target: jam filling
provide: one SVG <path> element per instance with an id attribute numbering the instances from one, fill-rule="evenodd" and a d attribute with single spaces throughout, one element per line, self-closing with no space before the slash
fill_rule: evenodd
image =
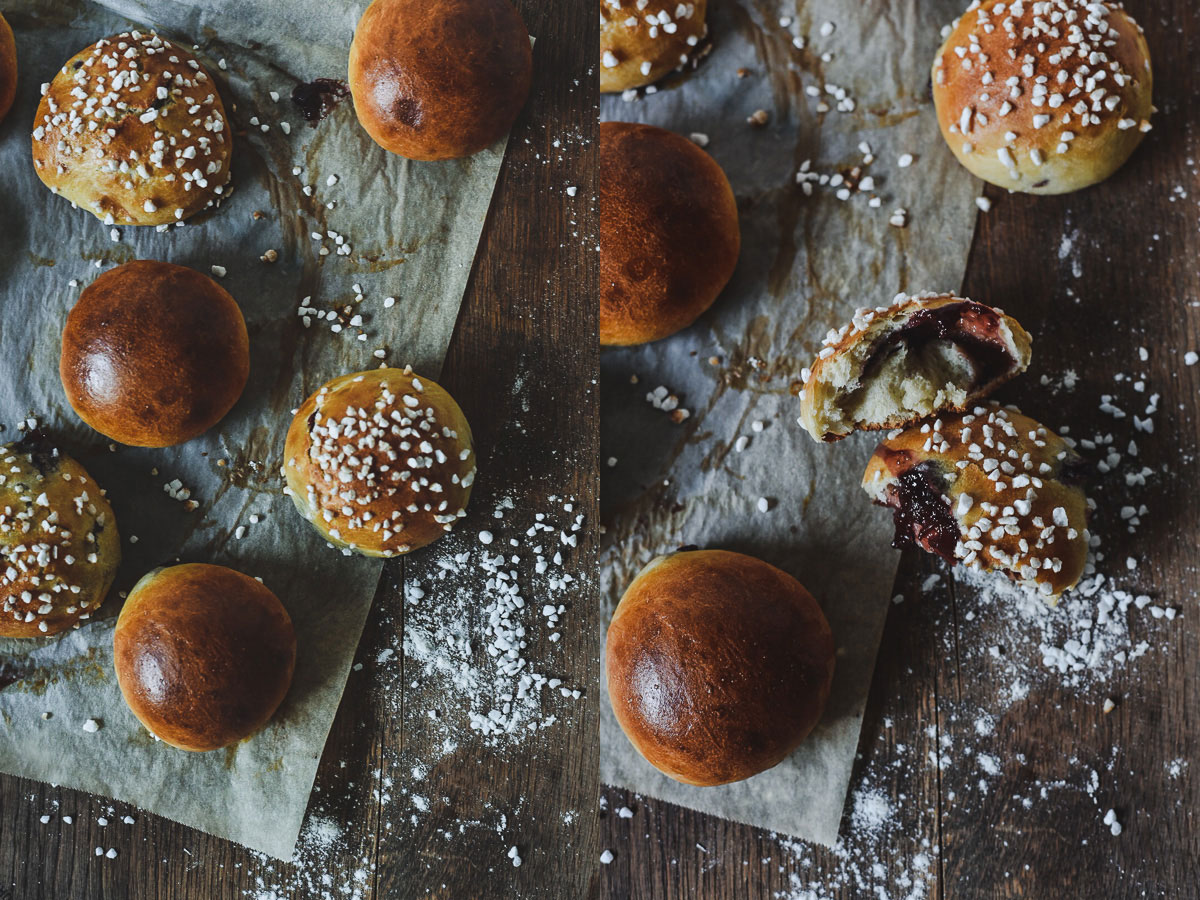
<path id="1" fill-rule="evenodd" d="M 344 82 L 326 78 L 318 78 L 311 82 L 297 84 L 293 90 L 291 99 L 306 121 L 313 127 L 330 113 L 340 100 L 349 95 L 349 88 Z"/>
<path id="2" fill-rule="evenodd" d="M 1000 315 L 993 310 L 970 300 L 933 309 L 920 309 L 913 313 L 903 325 L 893 330 L 874 348 L 866 364 L 864 376 L 868 377 L 903 344 L 912 352 L 935 340 L 943 340 L 955 344 L 971 360 L 974 371 L 971 389 L 987 384 L 1011 371 L 1013 360 L 1000 333 Z"/>
<path id="3" fill-rule="evenodd" d="M 953 563 L 960 530 L 951 510 L 937 485 L 938 473 L 928 465 L 918 465 L 899 476 L 895 484 L 889 487 L 885 504 L 894 510 L 895 537 L 892 545 L 899 550 L 917 547 L 936 554 Z"/>

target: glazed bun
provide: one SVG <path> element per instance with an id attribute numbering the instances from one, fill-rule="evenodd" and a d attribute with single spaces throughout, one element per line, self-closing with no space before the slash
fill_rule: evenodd
<path id="1" fill-rule="evenodd" d="M 220 565 L 185 564 L 156 570 L 143 577 L 130 593 L 119 616 L 114 634 L 114 665 L 123 697 L 135 716 L 157 738 L 182 750 L 201 751 L 217 749 L 243 740 L 262 728 L 276 711 L 291 685 L 296 655 L 296 642 L 291 618 L 277 597 L 258 580 Z"/>
<path id="2" fill-rule="evenodd" d="M 976 0 L 952 27 L 933 64 L 933 94 L 942 135 L 959 161 L 976 176 L 1005 189 L 1034 194 L 1060 194 L 1084 188 L 1108 178 L 1127 160 L 1149 129 L 1152 110 L 1152 74 L 1148 47 L 1139 26 L 1118 3 L 1088 0 Z"/>
<path id="3" fill-rule="evenodd" d="M 945 410 L 961 411 L 1028 367 L 1031 356 L 1031 338 L 1016 320 L 989 306 L 948 294 L 898 295 L 890 306 L 858 310 L 851 323 L 829 333 L 811 370 L 804 372 L 800 423 L 816 440 L 835 441 L 858 429 L 894 429 Z"/>
<path id="4" fill-rule="evenodd" d="M 141 259 L 107 271 L 85 289 L 67 317 L 62 337 L 60 376 L 70 405 L 88 425 L 117 442 L 134 446 L 165 447 L 190 440 L 213 426 L 237 403 L 249 374 L 249 343 L 239 306 L 227 292 L 207 276 L 185 267 Z"/>
<path id="5" fill-rule="evenodd" d="M 634 345 L 662 339 L 691 325 L 711 305 L 732 276 L 741 247 L 736 200 L 723 170 L 708 154 L 686 138 L 646 124 L 604 122 L 599 128 L 600 234 L 600 344 L 607 346 Z"/>
<path id="6" fill-rule="evenodd" d="M 507 134 L 527 99 L 532 77 L 532 57 L 529 35 L 519 14 L 508 0 L 374 0 L 360 18 L 349 54 L 349 83 L 358 120 L 374 140 L 386 150 L 418 161 L 465 157 L 481 151 Z"/>
<path id="7" fill-rule="evenodd" d="M 333 545 L 368 557 L 394 557 L 428 545 L 450 529 L 464 514 L 476 473 L 471 430 L 458 404 L 437 384 L 406 369 L 383 368 L 334 378 L 309 397 L 296 413 L 286 438 L 284 473 L 288 491 L 301 514 Z"/>
<path id="8" fill-rule="evenodd" d="M 15 40 L 12 30 L 2 14 L 0 14 L 0 122 L 5 118 L 15 99 L 18 75 Z"/>
<path id="9" fill-rule="evenodd" d="M 1052 602 L 1079 582 L 1085 569 L 1088 547 L 1087 517 L 1088 504 L 1081 485 L 1085 471 L 1082 460 L 1066 442 L 1039 423 L 1015 411 L 991 403 L 966 414 L 949 415 L 890 435 L 876 450 L 865 472 L 862 486 L 875 503 L 893 508 L 897 548 L 917 547 L 978 570 L 1003 573 L 1027 589 L 1038 592 Z"/>
<path id="10" fill-rule="evenodd" d="M 163 225 L 178 222 L 216 203 L 225 194 L 229 179 L 232 138 L 216 86 L 192 53 L 152 32 L 132 31 L 99 41 L 70 58 L 45 90 L 33 126 L 33 158 L 37 175 L 51 190 L 112 225 Z"/>
<path id="11" fill-rule="evenodd" d="M 600 45 L 601 54 L 600 87 L 602 92 L 619 92 L 648 85 L 686 64 L 691 53 L 707 34 L 706 15 L 706 0 L 694 0 L 680 3 L 675 0 L 602 0 L 600 7 L 601 24 Z"/>
<path id="12" fill-rule="evenodd" d="M 28 437 L 19 443 L 0 446 L 0 637 L 38 637 L 57 633 L 91 617 L 104 601 L 120 561 L 120 543 L 113 511 L 100 487 L 78 463 L 37 437 Z"/>
<path id="13" fill-rule="evenodd" d="M 817 602 L 798 581 L 773 566 L 747 555 L 716 550 L 681 552 L 654 560 L 636 577 L 620 601 L 608 631 L 606 657 L 608 692 L 617 720 L 636 749 L 656 768 L 680 782 L 708 787 L 741 780 L 777 765 L 801 743 L 821 718 L 831 688 L 835 650 L 831 630 Z"/>

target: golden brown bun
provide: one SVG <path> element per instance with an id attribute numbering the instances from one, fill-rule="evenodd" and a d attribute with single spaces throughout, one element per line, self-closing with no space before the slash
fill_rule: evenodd
<path id="1" fill-rule="evenodd" d="M 706 15 L 706 0 L 692 0 L 683 3 L 673 0 L 602 0 L 600 7 L 601 21 L 600 47 L 601 53 L 600 86 L 602 92 L 618 92 L 651 84 L 686 63 L 691 52 L 707 34 Z"/>
<path id="2" fill-rule="evenodd" d="M 829 332 L 813 368 L 804 372 L 800 424 L 817 440 L 836 441 L 858 429 L 871 430 L 898 428 L 943 411 L 962 411 L 1029 366 L 1032 340 L 1016 320 L 1001 311 L 962 297 L 946 294 L 901 295 L 897 295 L 890 306 L 858 310 L 850 324 Z"/>
<path id="3" fill-rule="evenodd" d="M 414 160 L 435 160 L 464 157 L 479 152 L 506 135 L 527 100 L 532 76 L 532 56 L 528 33 L 521 18 L 508 0 L 374 0 L 361 17 L 349 52 L 349 82 L 357 117 L 370 136 L 383 148 Z"/>
<path id="4" fill-rule="evenodd" d="M 15 40 L 12 30 L 2 14 L 0 14 L 0 123 L 5 118 L 15 99 L 18 76 Z"/>
<path id="5" fill-rule="evenodd" d="M 130 593 L 119 616 L 114 634 L 114 665 L 123 697 L 135 716 L 153 735 L 182 750 L 205 751 L 224 747 L 245 739 L 264 726 L 279 706 L 291 685 L 296 655 L 296 640 L 290 616 L 275 595 L 258 580 L 219 565 L 185 564 L 156 570 L 143 577 Z"/>
<path id="6" fill-rule="evenodd" d="M 434 381 L 416 376 L 411 369 L 382 368 L 334 378 L 306 400 L 295 415 L 286 437 L 284 473 L 288 491 L 301 514 L 330 542 L 348 552 L 375 557 L 394 557 L 428 545 L 450 529 L 465 513 L 476 471 L 471 432 L 463 413 L 452 397 Z"/>
<path id="7" fill-rule="evenodd" d="M 237 403 L 249 374 L 249 344 L 242 313 L 233 298 L 210 278 L 194 270 L 164 262 L 138 260 L 105 272 L 84 290 L 68 316 L 62 337 L 61 378 L 70 405 L 87 424 L 119 443 L 160 448 L 190 440 L 216 424 Z"/>
<path id="8" fill-rule="evenodd" d="M 39 105 L 33 130 L 33 157 L 37 175 L 50 189 L 111 225 L 163 225 L 180 221 L 214 204 L 227 190 L 232 137 L 216 85 L 190 52 L 151 32 L 133 31 L 104 39 L 74 55 L 55 76 Z"/>
<path id="9" fill-rule="evenodd" d="M 687 139 L 654 126 L 604 121 L 599 128 L 600 234 L 600 343 L 605 346 L 635 345 L 664 338 L 688 326 L 710 307 L 734 272 L 740 248 L 737 205 L 729 182 L 720 166 L 704 151 Z"/>
<path id="10" fill-rule="evenodd" d="M 918 546 L 943 558 L 985 571 L 998 571 L 1055 602 L 1062 593 L 1076 585 L 1084 572 L 1088 548 L 1087 503 L 1081 484 L 1085 472 L 1082 461 L 1066 442 L 1039 423 L 1015 411 L 991 403 L 966 414 L 951 414 L 891 435 L 877 448 L 864 474 L 863 487 L 875 502 L 895 509 L 896 548 Z"/>
<path id="11" fill-rule="evenodd" d="M 0 446 L 0 637 L 37 637 L 58 633 L 91 616 L 101 606 L 112 583 L 120 560 L 120 543 L 113 511 L 100 487 L 77 462 L 34 436 L 17 443 Z"/>
<path id="12" fill-rule="evenodd" d="M 817 602 L 795 578 L 760 560 L 738 553 L 715 550 L 682 552 L 652 561 L 634 580 L 621 599 L 608 630 L 606 656 L 608 690 L 616 718 L 635 748 L 656 768 L 678 781 L 705 787 L 745 779 L 778 764 L 800 744 L 821 718 L 832 684 L 835 648 L 829 626 Z"/>
<path id="13" fill-rule="evenodd" d="M 1138 24 L 1116 3 L 1093 0 L 975 0 L 952 28 L 933 65 L 933 93 L 940 129 L 952 152 L 968 170 L 988 182 L 1010 190 L 1038 194 L 1059 194 L 1081 189 L 1106 179 L 1128 159 L 1148 129 L 1152 108 L 1152 76 L 1148 47 Z"/>

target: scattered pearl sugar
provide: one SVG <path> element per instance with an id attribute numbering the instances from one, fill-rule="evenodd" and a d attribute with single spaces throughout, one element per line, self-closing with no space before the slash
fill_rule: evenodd
<path id="1" fill-rule="evenodd" d="M 611 850 L 605 849 L 601 854 L 599 859 L 602 864 L 607 865 L 613 861 L 614 855 Z"/>
<path id="2" fill-rule="evenodd" d="M 85 732 L 90 733 L 95 733 L 100 729 L 101 723 L 95 719 L 90 718 L 85 721 L 82 727 Z"/>

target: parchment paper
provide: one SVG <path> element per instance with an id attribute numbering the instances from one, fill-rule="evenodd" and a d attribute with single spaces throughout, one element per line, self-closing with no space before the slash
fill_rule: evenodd
<path id="1" fill-rule="evenodd" d="M 16 32 L 22 82 L 18 103 L 0 128 L 0 428 L 0 441 L 18 440 L 18 423 L 31 415 L 107 488 L 123 539 L 124 563 L 98 620 L 56 639 L 0 641 L 0 767 L 6 772 L 106 795 L 279 857 L 289 858 L 379 574 L 380 563 L 332 551 L 294 511 L 278 474 L 290 411 L 333 375 L 380 365 L 373 351 L 386 349 L 386 361 L 436 377 L 448 344 L 503 153 L 502 143 L 466 161 L 411 164 L 376 147 L 357 125 L 348 99 L 316 129 L 308 128 L 289 100 L 294 84 L 318 77 L 343 78 L 351 32 L 366 0 L 140 2 L 107 0 L 108 9 L 79 0 L 18 0 L 4 9 Z M 33 173 L 29 137 L 39 89 L 76 50 L 133 25 L 152 24 L 185 46 L 194 43 L 219 86 L 236 133 L 232 196 L 218 209 L 170 232 L 121 227 L 115 244 L 108 227 L 46 190 Z M 251 377 L 240 403 L 215 429 L 183 446 L 159 450 L 116 447 L 82 424 L 66 404 L 57 373 L 61 327 L 80 290 L 110 266 L 136 258 L 164 259 L 209 273 L 214 264 L 228 269 L 221 282 L 241 304 L 251 338 Z M 283 706 L 266 731 L 227 751 L 193 755 L 154 741 L 124 706 L 112 669 L 112 628 L 125 591 L 147 570 L 177 560 L 221 563 L 264 579 L 293 617 L 299 644 L 295 681 Z M 318 309 L 349 305 L 365 322 L 334 335 L 326 321 L 305 330 L 296 309 L 308 294 Z M 163 490 L 177 478 L 201 506 L 191 513 Z M 313 240 L 311 232 L 340 232 L 353 249 L 339 256 L 334 239 Z M 89 717 L 103 723 L 96 734 L 81 730 Z M 279 254 L 273 265 L 259 260 L 271 248 Z"/>
<path id="2" fill-rule="evenodd" d="M 827 330 L 848 321 L 856 307 L 886 304 L 898 290 L 955 290 L 960 287 L 973 230 L 977 182 L 959 168 L 939 137 L 928 92 L 929 71 L 942 27 L 962 11 L 962 0 L 758 0 L 715 0 L 709 11 L 714 50 L 694 73 L 635 103 L 608 96 L 602 108 L 603 118 L 646 121 L 684 134 L 703 133 L 732 183 L 741 213 L 742 249 L 737 274 L 711 311 L 686 332 L 646 347 L 602 354 L 602 456 L 617 459 L 602 481 L 602 510 L 607 530 L 602 560 L 605 595 L 613 606 L 638 569 L 656 555 L 689 544 L 742 551 L 764 558 L 798 577 L 822 603 L 838 645 L 837 675 L 824 721 L 795 754 L 777 768 L 735 785 L 703 789 L 675 783 L 646 763 L 623 736 L 607 702 L 602 703 L 602 779 L 607 783 L 737 821 L 832 846 L 837 834 L 898 555 L 891 547 L 890 515 L 869 505 L 858 483 L 876 439 L 866 436 L 819 446 L 796 423 L 799 402 L 792 392 Z M 794 180 L 805 159 L 814 172 L 843 172 L 862 162 L 865 140 L 877 159 L 862 172 L 873 176 L 883 206 L 871 210 L 866 191 L 843 201 L 826 185 L 807 198 Z M 822 95 L 832 110 L 822 115 L 805 89 L 830 83 L 844 88 L 856 108 L 838 113 L 836 96 Z M 645 400 L 661 384 L 692 414 L 680 425 Z M 755 129 L 745 119 L 760 108 L 771 114 L 768 125 Z M 908 228 L 888 225 L 894 209 L 908 210 Z M 916 156 L 912 167 L 899 169 L 896 161 L 902 153 Z M 750 439 L 742 453 L 732 449 L 739 435 Z M 808 38 L 804 51 L 792 45 L 796 34 Z M 759 497 L 768 499 L 769 511 L 758 512 Z M 837 28 L 822 36 L 826 21 Z"/>

